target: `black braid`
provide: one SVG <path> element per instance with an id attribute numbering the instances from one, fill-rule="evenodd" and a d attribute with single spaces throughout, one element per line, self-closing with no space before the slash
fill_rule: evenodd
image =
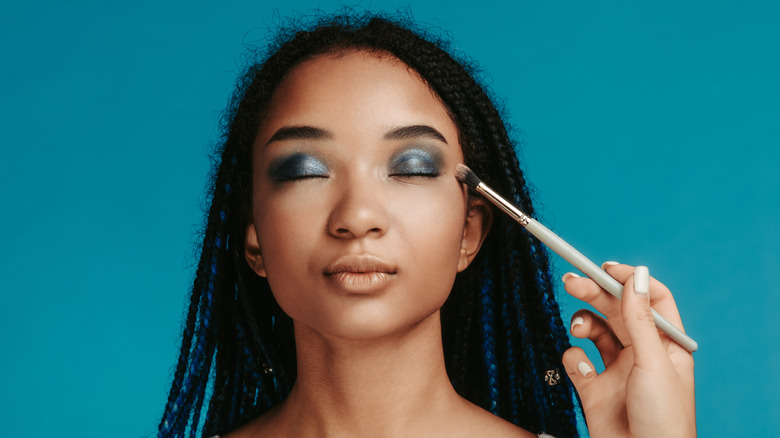
<path id="1" fill-rule="evenodd" d="M 182 337 L 180 357 L 159 432 L 159 437 L 195 436 L 203 406 L 207 406 L 203 435 L 223 434 L 269 410 L 287 396 L 296 378 L 295 350 L 292 323 L 275 302 L 266 280 L 254 274 L 244 259 L 244 233 L 252 219 L 252 146 L 271 95 L 292 68 L 316 55 L 347 50 L 365 50 L 391 54 L 418 72 L 445 105 L 458 129 L 466 163 L 484 181 L 519 205 L 529 216 L 535 213 L 514 146 L 500 113 L 487 91 L 475 80 L 476 70 L 471 63 L 448 54 L 446 43 L 421 32 L 415 33 L 399 21 L 366 14 L 326 17 L 309 27 L 297 25 L 279 33 L 279 38 L 244 72 L 221 123 L 225 134 L 214 165 L 215 172 L 210 189 L 211 204 L 201 254 Z M 526 231 L 500 213 L 495 215 L 491 232 L 471 266 L 457 276 L 451 295 L 442 309 L 442 330 L 447 371 L 456 390 L 474 403 L 530 431 L 550 433 L 560 438 L 577 436 L 572 385 L 563 371 L 558 386 L 548 386 L 544 379 L 546 369 L 561 369 L 561 355 L 570 345 L 554 298 L 547 252 Z"/>

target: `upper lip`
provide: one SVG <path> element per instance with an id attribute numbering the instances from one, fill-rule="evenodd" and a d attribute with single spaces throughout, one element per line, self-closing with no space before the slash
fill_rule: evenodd
<path id="1" fill-rule="evenodd" d="M 325 275 L 332 275 L 345 272 L 354 273 L 381 273 L 396 274 L 396 268 L 390 264 L 387 263 L 378 257 L 370 254 L 361 254 L 357 255 L 347 255 L 337 259 L 326 267 L 324 271 Z"/>

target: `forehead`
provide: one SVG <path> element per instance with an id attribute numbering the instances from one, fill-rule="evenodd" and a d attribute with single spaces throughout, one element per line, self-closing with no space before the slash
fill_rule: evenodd
<path id="1" fill-rule="evenodd" d="M 447 131 L 444 136 L 457 142 L 457 132 L 444 105 L 417 73 L 401 61 L 389 54 L 360 51 L 349 51 L 344 53 L 320 55 L 296 66 L 283 81 L 273 95 L 261 128 L 260 137 L 283 126 L 305 125 L 337 128 L 342 127 L 354 130 L 381 129 L 406 125 L 435 125 Z M 258 142 L 263 142 L 264 138 L 258 138 Z"/>

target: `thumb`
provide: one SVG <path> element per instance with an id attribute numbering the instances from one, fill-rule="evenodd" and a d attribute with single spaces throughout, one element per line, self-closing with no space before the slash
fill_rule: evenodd
<path id="1" fill-rule="evenodd" d="M 632 277 L 626 281 L 623 294 L 621 311 L 625 326 L 634 350 L 635 365 L 645 368 L 653 368 L 661 363 L 656 363 L 659 359 L 667 356 L 664 349 L 650 306 L 650 279 L 648 267 L 643 266 L 637 266 Z"/>

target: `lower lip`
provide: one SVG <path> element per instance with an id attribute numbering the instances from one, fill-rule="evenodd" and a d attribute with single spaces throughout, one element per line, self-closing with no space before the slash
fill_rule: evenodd
<path id="1" fill-rule="evenodd" d="M 328 275 L 328 278 L 339 287 L 353 293 L 367 293 L 376 291 L 385 287 L 391 278 L 391 274 L 383 272 L 367 272 L 363 273 L 353 272 L 341 272 Z"/>

